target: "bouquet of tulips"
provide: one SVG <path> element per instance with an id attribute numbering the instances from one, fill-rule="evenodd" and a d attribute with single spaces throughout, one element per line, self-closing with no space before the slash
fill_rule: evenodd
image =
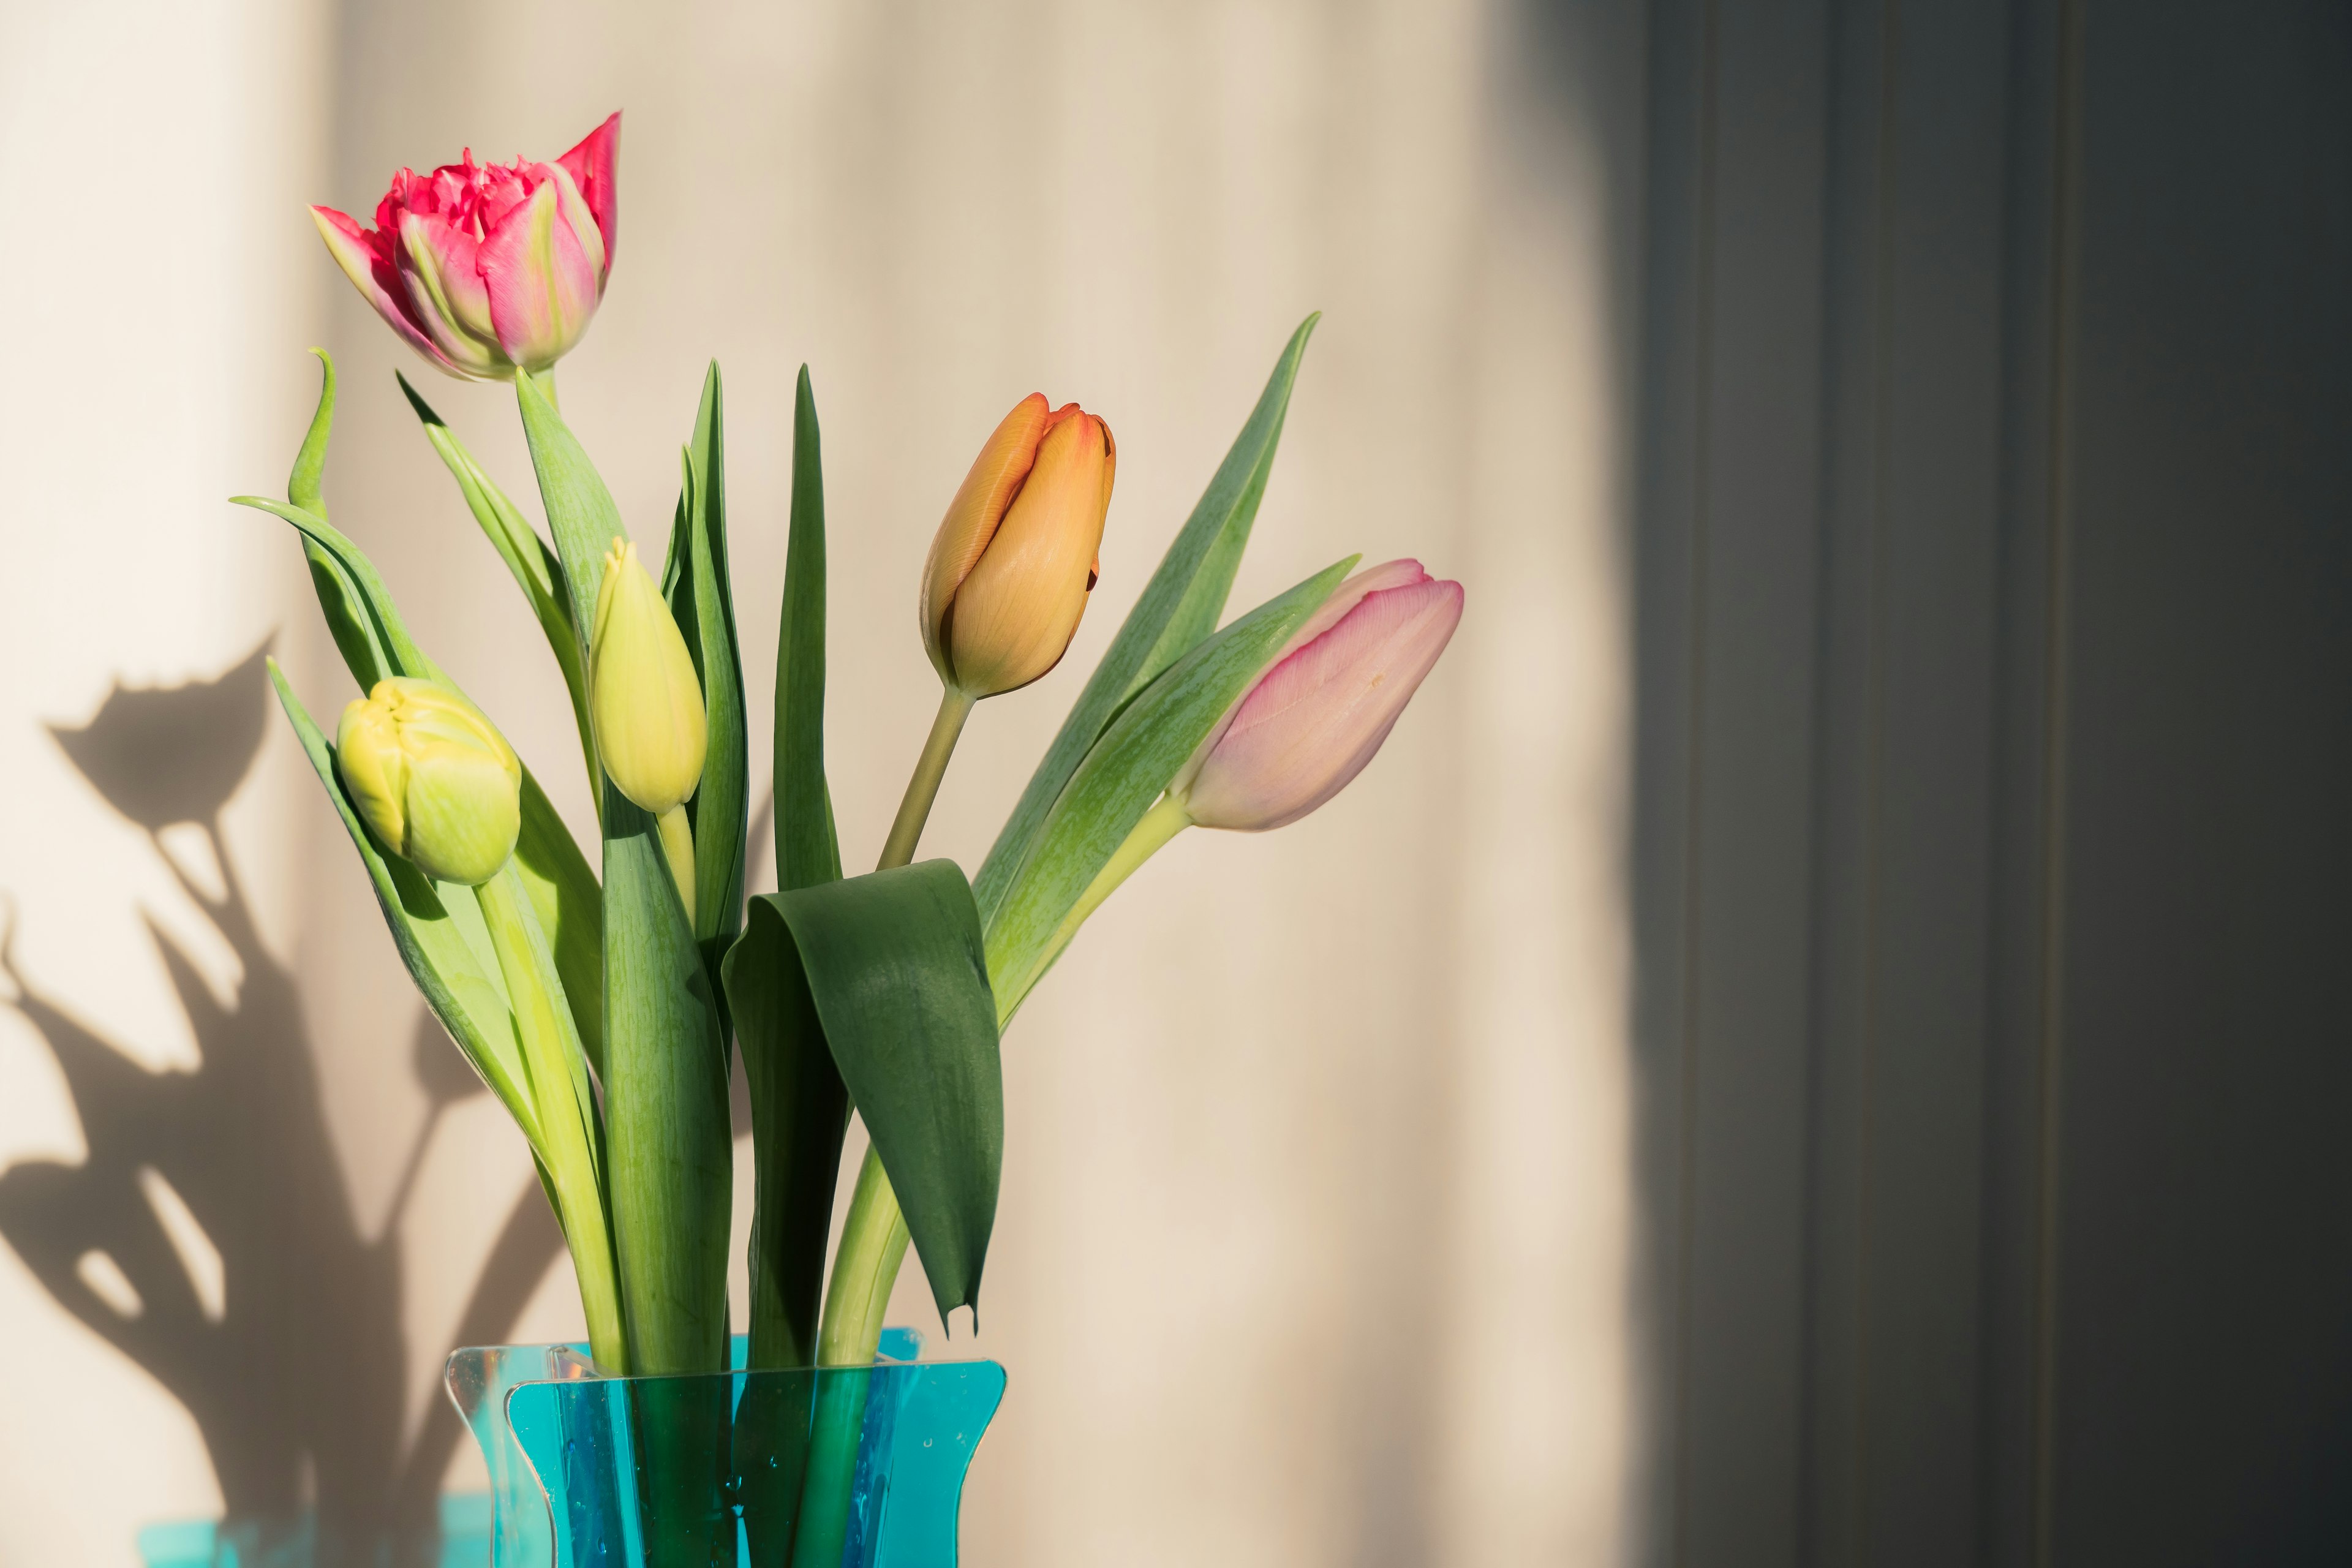
<path id="1" fill-rule="evenodd" d="M 1463 591 L 1404 560 L 1350 575 L 1350 558 L 1219 626 L 1270 469 L 1311 318 L 1292 337 L 1245 426 L 1085 687 L 975 877 L 945 859 L 914 860 L 926 817 L 975 703 L 1034 683 L 1063 658 L 1095 584 L 1118 448 L 1101 417 L 1031 395 L 1002 419 L 945 510 L 918 589 L 919 635 L 944 690 L 875 870 L 845 878 L 823 767 L 826 547 L 818 424 L 807 371 L 798 381 L 772 769 L 777 894 L 744 898 L 750 794 L 744 689 L 730 570 L 721 381 L 714 362 L 685 448 L 680 491 L 656 570 L 558 410 L 553 368 L 590 324 L 616 253 L 618 114 L 558 160 L 400 172 L 367 227 L 336 210 L 312 209 L 331 252 L 390 327 L 447 374 L 512 382 L 545 513 L 542 536 L 406 380 L 401 387 L 533 615 L 567 683 L 601 838 L 584 852 L 499 728 L 415 641 L 368 557 L 328 521 L 320 479 L 336 397 L 332 363 L 282 501 L 243 497 L 299 531 L 327 625 L 361 691 L 329 733 L 272 667 L 279 698 L 371 879 L 400 954 L 434 1013 L 520 1128 L 570 1248 L 596 1368 L 614 1376 L 716 1373 L 729 1366 L 730 1058 L 740 1049 L 751 1104 L 756 1178 L 748 1332 L 751 1368 L 871 1365 L 891 1287 L 911 1241 L 942 1315 L 976 1301 L 997 1199 L 1003 1133 L 999 1035 L 1090 914 L 1144 860 L 1191 826 L 1255 832 L 1292 823 L 1330 798 L 1370 762 L 1459 622 Z M 802 1495 L 772 1560 L 824 1563 L 837 1546 L 860 1411 L 816 1409 L 793 1441 Z M 871 1140 L 826 1283 L 827 1237 L 845 1131 L 855 1111 Z"/>

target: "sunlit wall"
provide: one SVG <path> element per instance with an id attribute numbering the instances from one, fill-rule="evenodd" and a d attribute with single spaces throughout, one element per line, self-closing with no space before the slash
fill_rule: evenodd
<path id="1" fill-rule="evenodd" d="M 1137 7 L 809 4 L 579 8 L 515 3 L 326 6 L 292 0 L 93 6 L 16 2 L 0 15 L 0 211 L 41 217 L 0 253 L 13 349 L 1 384 L 1 888 L 7 940 L 0 1061 L 0 1560 L 131 1564 L 142 1525 L 351 1491 L 477 1485 L 437 1384 L 454 1342 L 572 1336 L 579 1312 L 520 1141 L 423 1016 L 364 886 L 248 657 L 267 644 L 315 710 L 351 696 L 282 525 L 223 498 L 281 489 L 326 343 L 344 378 L 327 502 L 383 569 L 420 639 L 487 705 L 581 826 L 589 811 L 560 678 L 391 379 L 402 368 L 527 507 L 537 502 L 505 390 L 444 381 L 405 354 L 330 266 L 302 204 L 367 211 L 396 165 L 554 153 L 621 107 L 623 237 L 604 311 L 562 374 L 563 405 L 641 538 L 663 535 L 705 361 L 726 367 L 735 568 L 761 790 L 795 369 L 810 364 L 824 422 L 833 557 L 828 760 L 846 858 L 873 854 L 936 699 L 911 616 L 915 573 L 941 508 L 993 420 L 1033 388 L 1103 414 L 1122 458 L 1096 603 L 1063 669 L 973 721 L 925 846 L 971 866 L 1305 313 L 1322 310 L 1235 605 L 1250 605 L 1347 552 L 1414 556 L 1468 586 L 1463 632 L 1373 769 L 1329 808 L 1271 837 L 1191 834 L 1101 913 L 1007 1037 L 1008 1157 L 979 1331 L 939 1348 L 1004 1361 L 1012 1390 L 966 1493 L 968 1560 L 997 1565 L 1615 1563 L 1624 1552 L 1635 1402 L 1628 1358 L 1622 341 L 1608 155 L 1559 47 L 1500 4 Z M 894 1316 L 938 1331 L 911 1268 Z"/>

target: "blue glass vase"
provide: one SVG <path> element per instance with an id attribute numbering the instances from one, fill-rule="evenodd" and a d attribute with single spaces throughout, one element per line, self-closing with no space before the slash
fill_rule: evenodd
<path id="1" fill-rule="evenodd" d="M 921 1363 L 915 1331 L 887 1329 L 873 1367 L 745 1372 L 743 1337 L 734 1339 L 733 1373 L 678 1377 L 607 1378 L 595 1375 L 583 1345 L 529 1345 L 460 1349 L 447 1363 L 447 1388 L 483 1452 L 491 1484 L 489 1568 L 954 1568 L 962 1478 L 1004 1391 L 1005 1371 L 994 1362 Z"/>

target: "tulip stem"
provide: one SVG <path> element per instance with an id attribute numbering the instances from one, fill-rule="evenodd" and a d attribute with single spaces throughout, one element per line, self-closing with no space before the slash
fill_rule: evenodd
<path id="1" fill-rule="evenodd" d="M 524 370 L 518 373 L 529 378 L 548 402 L 550 408 L 560 413 L 553 365 L 550 365 L 546 370 L 536 372 Z"/>
<path id="2" fill-rule="evenodd" d="M 820 1366 L 869 1365 L 877 1348 L 887 1300 L 908 1246 L 908 1233 L 901 1209 L 876 1151 L 869 1145 L 845 1222 L 824 1308 L 818 1344 Z M 1129 835 L 1056 931 L 1032 974 L 1003 989 L 997 1003 L 1001 1028 L 1084 921 L 1132 872 L 1193 822 L 1181 797 L 1164 795 Z"/>
<path id="3" fill-rule="evenodd" d="M 580 1042 L 559 1006 L 560 986 L 542 936 L 516 891 L 519 878 L 511 862 L 478 889 L 479 905 L 509 992 L 536 1124 L 532 1148 L 572 1255 L 594 1361 L 607 1374 L 623 1375 L 629 1370 L 614 1254 L 601 1176 L 602 1163 L 595 1105 Z"/>
<path id="4" fill-rule="evenodd" d="M 869 1144 L 844 1226 L 821 1313 L 816 1358 L 821 1368 L 860 1368 L 872 1366 L 891 1294 L 910 1240 L 903 1212 L 877 1151 Z M 866 1378 L 836 1373 L 820 1378 L 793 1561 L 828 1564 L 839 1560 L 845 1533 L 852 1473 L 865 1415 Z M 886 870 L 910 864 L 952 752 L 977 698 L 948 686 L 876 868 Z"/>
<path id="5" fill-rule="evenodd" d="M 1163 795 L 1127 837 L 1065 917 L 1026 974 L 1010 978 L 998 987 L 997 1003 L 1000 1030 L 1069 943 L 1084 921 L 1150 858 L 1193 823 L 1184 800 L 1175 794 Z"/>
<path id="6" fill-rule="evenodd" d="M 890 1293 L 908 1245 L 909 1236 L 902 1212 L 877 1155 L 869 1144 L 845 1222 L 824 1304 L 818 1342 L 819 1365 L 869 1365 L 877 1349 Z"/>
<path id="7" fill-rule="evenodd" d="M 682 803 L 661 813 L 656 819 L 656 833 L 667 864 L 677 887 L 689 928 L 696 919 L 696 854 L 691 827 Z"/>
<path id="8" fill-rule="evenodd" d="M 940 705 L 877 865 L 877 871 L 909 865 L 963 726 L 977 699 L 951 686 L 944 689 Z"/>

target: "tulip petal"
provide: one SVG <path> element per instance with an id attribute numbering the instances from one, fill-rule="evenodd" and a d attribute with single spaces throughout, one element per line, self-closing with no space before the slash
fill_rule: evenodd
<path id="1" fill-rule="evenodd" d="M 446 357 L 468 374 L 486 379 L 500 377 L 510 369 L 506 357 L 499 352 L 478 264 L 479 245 L 470 234 L 441 215 L 411 211 L 401 215 L 398 226 L 400 273 L 415 313 Z"/>
<path id="2" fill-rule="evenodd" d="M 973 569 L 1030 471 L 1049 417 L 1050 405 L 1042 394 L 1032 394 L 1014 406 L 992 432 L 953 499 L 932 542 L 924 570 L 918 615 L 925 647 L 943 680 L 953 680 L 953 671 L 942 637 L 944 617 L 960 586 Z"/>
<path id="3" fill-rule="evenodd" d="M 1465 595 L 1459 584 L 1433 580 L 1368 593 L 1329 629 L 1280 660 L 1253 689 L 1192 780 L 1187 808 L 1200 825 L 1255 831 L 1279 827 L 1306 816 L 1334 796 L 1367 765 L 1444 648 L 1461 617 Z"/>
<path id="4" fill-rule="evenodd" d="M 609 256 L 601 230 L 587 202 L 572 175 L 559 164 L 541 165 L 559 192 L 559 204 L 562 219 L 570 228 L 594 279 L 599 301 L 609 269 Z"/>
<path id="5" fill-rule="evenodd" d="M 373 241 L 378 237 L 343 212 L 314 205 L 310 208 L 320 236 L 341 269 L 381 316 L 415 351 L 448 374 L 464 378 L 467 374 L 438 348 L 418 318 L 406 287 L 388 256 L 380 254 Z"/>
<path id="6" fill-rule="evenodd" d="M 1371 594 L 1406 586 L 1413 586 L 1433 581 L 1421 563 L 1412 558 L 1400 558 L 1350 575 L 1302 626 L 1285 647 L 1282 658 L 1320 637 Z"/>
<path id="7" fill-rule="evenodd" d="M 562 220 L 562 188 L 556 179 L 543 179 L 528 202 L 517 207 L 483 240 L 478 255 L 499 344 L 509 359 L 532 372 L 550 366 L 579 339 L 598 302 L 599 279 L 572 225 Z"/>
<path id="8" fill-rule="evenodd" d="M 1029 473 L 983 552 L 955 594 L 950 611 L 950 651 L 956 686 L 974 695 L 999 694 L 1043 678 L 1060 660 L 1085 610 L 1104 526 L 1109 462 L 1108 431 L 1102 422 L 1070 406 L 1050 423 Z"/>
<path id="9" fill-rule="evenodd" d="M 617 248 L 617 148 L 621 114 L 616 110 L 584 139 L 556 161 L 570 175 L 600 232 L 604 256 L 602 270 L 607 274 Z"/>
<path id="10" fill-rule="evenodd" d="M 1294 653 L 1325 635 L 1371 593 L 1432 582 L 1418 560 L 1402 557 L 1358 573 L 1346 579 L 1302 625 L 1267 665 L 1268 671 L 1279 666 Z M 1187 790 L 1210 754 L 1224 738 L 1251 693 L 1246 691 L 1213 727 L 1177 775 L 1171 788 Z"/>

